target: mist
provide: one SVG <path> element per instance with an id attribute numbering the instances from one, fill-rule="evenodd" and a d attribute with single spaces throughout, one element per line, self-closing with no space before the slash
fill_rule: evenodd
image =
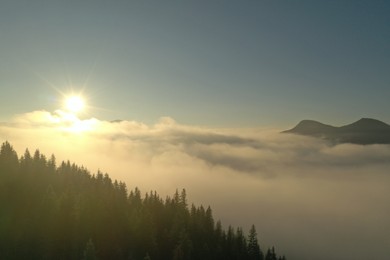
<path id="1" fill-rule="evenodd" d="M 45 155 L 55 154 L 57 161 L 68 160 L 84 166 L 94 173 L 98 170 L 109 173 L 112 179 L 124 181 L 130 190 L 137 186 L 144 192 L 155 190 L 162 196 L 171 195 L 177 189 L 186 188 L 190 203 L 210 205 L 216 219 L 220 219 L 223 225 L 242 226 L 246 232 L 251 224 L 255 224 L 258 232 L 260 245 L 263 250 L 274 245 L 279 253 L 284 254 L 290 259 L 386 259 L 390 252 L 390 206 L 388 202 L 390 195 L 390 145 L 363 145 L 342 144 L 333 146 L 319 139 L 280 133 L 283 129 L 217 129 L 195 126 L 183 125 L 168 117 L 162 118 L 153 126 L 134 121 L 123 121 L 109 122 L 93 118 L 84 120 L 73 118 L 61 111 L 51 112 L 37 111 L 16 116 L 12 121 L 0 124 L 0 141 L 8 140 L 21 156 L 27 147 L 31 152 L 38 148 Z"/>

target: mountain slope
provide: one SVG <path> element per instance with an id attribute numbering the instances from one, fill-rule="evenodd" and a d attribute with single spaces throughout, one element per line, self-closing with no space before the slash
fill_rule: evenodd
<path id="1" fill-rule="evenodd" d="M 378 120 L 369 118 L 363 118 L 353 123 L 339 127 L 328 125 L 312 120 L 304 120 L 300 122 L 294 128 L 281 132 L 284 133 L 289 133 L 316 137 L 324 139 L 334 143 L 349 143 L 366 145 L 369 144 L 390 144 L 390 125 Z"/>
<path id="2" fill-rule="evenodd" d="M 180 194 L 177 189 L 172 197 L 161 198 L 156 192 L 150 192 L 142 196 L 138 188 L 128 191 L 125 183 L 112 180 L 108 175 L 99 171 L 93 175 L 87 170 L 69 162 L 61 162 L 58 167 L 54 155 L 48 158 L 37 150 L 32 155 L 27 149 L 20 158 L 9 143 L 5 142 L 0 147 L 0 259 L 130 259 L 137 260 L 148 259 L 159 260 L 182 259 L 239 259 L 243 260 L 260 259 L 265 255 L 266 259 L 286 260 L 285 256 L 276 257 L 273 247 L 263 253 L 258 243 L 256 230 L 254 224 L 246 237 L 241 228 L 233 229 L 230 225 L 227 230 L 223 229 L 220 221 L 215 221 L 210 207 L 189 205 L 184 188 Z"/>

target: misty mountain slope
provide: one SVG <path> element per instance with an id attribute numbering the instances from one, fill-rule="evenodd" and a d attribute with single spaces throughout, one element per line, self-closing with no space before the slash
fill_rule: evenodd
<path id="1" fill-rule="evenodd" d="M 369 118 L 363 118 L 353 123 L 339 127 L 328 125 L 312 120 L 303 120 L 297 124 L 294 128 L 281 132 L 286 133 L 296 134 L 321 138 L 336 144 L 345 143 L 359 144 L 363 145 L 374 144 L 390 144 L 390 125 L 378 120 Z"/>
<path id="2" fill-rule="evenodd" d="M 104 174 L 99 171 L 93 175 L 87 170 L 69 162 L 63 162 L 57 167 L 54 154 L 48 159 L 37 150 L 32 155 L 27 149 L 20 159 L 10 143 L 5 142 L 0 147 L 0 259 L 130 259 L 134 260 L 153 259 L 157 260 L 182 259 L 223 259 L 262 260 L 266 259 L 285 260 L 285 257 L 277 257 L 273 246 L 263 253 L 258 243 L 255 225 L 250 230 L 246 237 L 241 228 L 234 229 L 230 226 L 224 231 L 220 221 L 215 221 L 210 207 L 189 206 L 185 189 L 180 193 L 176 190 L 173 196 L 163 199 L 155 192 L 150 192 L 142 196 L 138 187 L 129 192 L 124 182 L 112 181 L 108 174 Z"/>

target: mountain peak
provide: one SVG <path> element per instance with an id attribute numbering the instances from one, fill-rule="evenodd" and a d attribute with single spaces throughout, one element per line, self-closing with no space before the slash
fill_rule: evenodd
<path id="1" fill-rule="evenodd" d="M 362 129 L 362 128 L 367 129 L 382 129 L 390 128 L 390 126 L 387 124 L 379 120 L 370 118 L 362 118 L 357 121 L 349 125 L 343 126 L 344 128 L 349 127 L 354 127 Z"/>
<path id="2" fill-rule="evenodd" d="M 306 120 L 308 119 L 300 121 L 294 128 L 284 131 L 286 133 L 298 133 L 308 135 L 315 135 L 322 132 L 325 129 L 329 130 L 329 129 L 333 128 L 332 126 L 324 124 L 314 120 Z"/>
<path id="3" fill-rule="evenodd" d="M 301 121 L 300 121 L 297 126 L 301 127 L 305 127 L 322 126 L 326 126 L 326 125 L 320 122 L 314 120 L 310 120 L 306 119 Z"/>
<path id="4" fill-rule="evenodd" d="M 302 120 L 292 129 L 284 131 L 283 133 L 289 133 L 317 137 L 336 143 L 372 144 L 390 144 L 390 125 L 376 119 L 368 118 L 362 118 L 351 124 L 339 127 L 328 125 L 312 120 Z"/>

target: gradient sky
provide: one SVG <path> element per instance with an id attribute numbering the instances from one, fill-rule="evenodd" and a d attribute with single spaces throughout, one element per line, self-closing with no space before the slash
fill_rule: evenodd
<path id="1" fill-rule="evenodd" d="M 346 124 L 363 117 L 372 117 L 390 123 L 390 14 L 390 1 L 145 1 L 51 1 L 14 1 L 0 1 L 0 121 L 5 121 L 17 114 L 38 110 L 54 111 L 59 108 L 61 96 L 58 92 L 83 91 L 91 107 L 88 116 L 106 120 L 125 119 L 152 123 L 162 116 L 169 116 L 182 123 L 215 126 L 291 126 L 303 119 L 313 119 L 336 125 Z"/>
<path id="2" fill-rule="evenodd" d="M 21 155 L 27 146 L 32 152 L 37 148 L 46 155 L 54 153 L 59 161 L 68 159 L 93 171 L 99 169 L 116 179 L 125 181 L 130 188 L 138 185 L 143 191 L 154 190 L 164 195 L 172 194 L 176 188 L 186 188 L 195 204 L 211 205 L 217 218 L 227 225 L 250 227 L 250 222 L 257 226 L 264 247 L 273 245 L 290 259 L 388 259 L 390 226 L 389 183 L 390 145 L 363 146 L 347 144 L 331 146 L 320 140 L 307 137 L 279 134 L 280 130 L 290 128 L 303 119 L 312 119 L 334 125 L 345 125 L 366 116 L 390 123 L 390 1 L 331 0 L 289 1 L 275 0 L 209 1 L 53 0 L 0 0 L 0 138 L 10 141 Z M 63 95 L 82 92 L 89 105 L 87 111 L 78 118 L 63 107 Z M 106 122 L 117 119 L 126 120 L 121 122 Z"/>

